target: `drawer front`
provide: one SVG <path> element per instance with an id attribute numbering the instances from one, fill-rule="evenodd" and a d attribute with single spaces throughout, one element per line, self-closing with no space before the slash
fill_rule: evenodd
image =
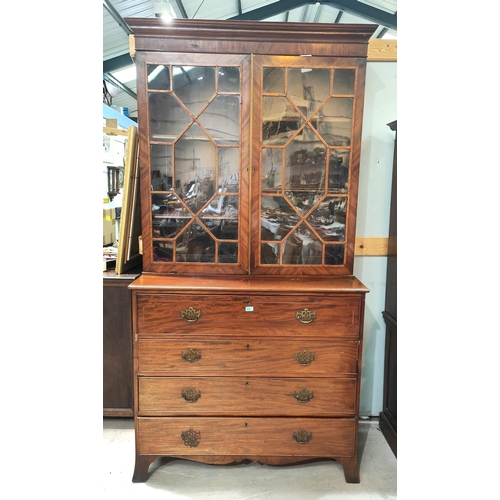
<path id="1" fill-rule="evenodd" d="M 137 294 L 137 334 L 187 333 L 201 335 L 244 335 L 248 334 L 265 336 L 269 335 L 280 336 L 359 337 L 362 298 L 329 296 L 314 297 L 282 296 L 219 296 L 160 294 Z"/>
<path id="2" fill-rule="evenodd" d="M 138 375 L 205 376 L 209 375 L 218 376 L 241 375 L 245 376 L 280 377 L 325 377 L 343 375 L 357 375 L 358 341 L 344 341 L 262 340 L 251 339 L 247 340 L 218 341 L 154 339 L 143 339 L 136 342 L 136 354 L 138 361 Z"/>
<path id="3" fill-rule="evenodd" d="M 137 422 L 138 436 L 138 454 L 167 455 L 173 456 L 206 455 L 264 456 L 329 457 L 354 457 L 356 438 L 356 419 L 302 418 L 250 418 L 230 417 L 226 418 L 208 417 L 203 418 L 185 417 L 171 417 L 156 418 L 139 417 Z"/>
<path id="4" fill-rule="evenodd" d="M 138 379 L 139 389 L 139 415 L 225 415 L 292 416 L 353 416 L 355 411 L 356 378 L 287 378 L 213 377 L 142 377 Z"/>

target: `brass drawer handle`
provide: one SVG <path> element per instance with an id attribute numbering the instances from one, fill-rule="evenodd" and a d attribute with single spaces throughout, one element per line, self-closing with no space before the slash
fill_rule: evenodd
<path id="1" fill-rule="evenodd" d="M 316 317 L 316 313 L 315 311 L 311 311 L 307 308 L 305 308 L 301 311 L 297 311 L 296 314 L 296 319 L 298 319 L 301 323 L 306 324 L 311 323 Z"/>
<path id="2" fill-rule="evenodd" d="M 305 444 L 309 442 L 312 438 L 312 433 L 310 432 L 305 431 L 304 429 L 300 429 L 298 432 L 294 432 L 293 434 L 293 438 L 297 443 L 301 444 Z"/>
<path id="3" fill-rule="evenodd" d="M 185 446 L 196 447 L 197 447 L 201 438 L 201 434 L 200 431 L 196 431 L 192 429 L 188 430 L 181 433 L 181 437 L 183 441 Z"/>
<path id="4" fill-rule="evenodd" d="M 308 391 L 306 388 L 302 388 L 300 391 L 296 391 L 294 394 L 295 398 L 297 399 L 299 403 L 306 403 L 310 401 L 314 396 L 313 392 L 312 391 Z"/>
<path id="5" fill-rule="evenodd" d="M 201 314 L 201 310 L 196 310 L 192 307 L 187 308 L 189 309 L 180 312 L 181 317 L 186 321 L 189 322 L 194 322 L 198 320 L 200 318 Z"/>
<path id="6" fill-rule="evenodd" d="M 181 357 L 185 360 L 189 362 L 195 362 L 201 359 L 201 352 L 195 349 L 190 348 L 187 352 L 182 352 Z"/>
<path id="7" fill-rule="evenodd" d="M 306 366 L 310 365 L 315 358 L 315 354 L 313 353 L 309 353 L 306 349 L 300 352 L 299 352 L 294 355 L 294 359 L 302 366 Z"/>
<path id="8" fill-rule="evenodd" d="M 191 388 L 184 389 L 181 391 L 181 395 L 188 403 L 192 403 L 197 401 L 200 397 L 201 395 L 201 391 L 195 389 L 195 388 L 189 387 Z"/>

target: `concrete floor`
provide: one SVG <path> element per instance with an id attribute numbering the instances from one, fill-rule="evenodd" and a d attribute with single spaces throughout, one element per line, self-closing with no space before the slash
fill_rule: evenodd
<path id="1" fill-rule="evenodd" d="M 342 466 L 333 461 L 324 461 L 302 465 L 270 466 L 253 463 L 233 465 L 209 465 L 180 460 L 176 460 L 162 464 L 160 460 L 151 465 L 149 479 L 144 483 L 132 483 L 135 456 L 133 419 L 104 418 L 103 429 L 103 485 L 105 498 L 132 498 L 174 500 L 200 499 L 207 500 L 356 500 L 397 499 L 397 461 L 378 427 L 378 421 L 361 421 L 360 426 L 359 442 L 360 448 L 360 484 L 345 484 Z"/>

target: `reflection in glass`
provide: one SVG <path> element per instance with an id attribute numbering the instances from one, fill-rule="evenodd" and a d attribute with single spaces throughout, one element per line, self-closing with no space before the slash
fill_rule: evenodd
<path id="1" fill-rule="evenodd" d="M 355 71 L 350 69 L 336 69 L 334 72 L 333 90 L 333 94 L 354 94 L 354 85 Z"/>
<path id="2" fill-rule="evenodd" d="M 151 191 L 168 191 L 172 189 L 172 154 L 170 145 L 150 145 L 150 159 L 151 181 Z"/>
<path id="3" fill-rule="evenodd" d="M 200 124 L 204 127 L 208 134 L 219 144 L 237 144 L 239 141 L 239 125 L 240 111 L 239 96 L 235 95 L 219 95 L 213 100 L 207 108 L 203 111 L 198 120 Z"/>
<path id="4" fill-rule="evenodd" d="M 203 205 L 205 205 L 215 192 L 215 181 L 216 149 L 214 145 L 203 132 L 197 124 L 193 124 L 179 140 L 174 146 L 174 190 L 185 202 L 193 213 L 197 213 Z"/>
<path id="5" fill-rule="evenodd" d="M 218 92 L 240 92 L 240 67 L 219 67 L 218 72 Z"/>
<path id="6" fill-rule="evenodd" d="M 263 97 L 262 122 L 262 137 L 264 145 L 284 145 L 289 139 L 303 124 L 303 120 L 300 115 L 290 102 L 284 97 Z"/>
<path id="7" fill-rule="evenodd" d="M 237 218 L 238 214 L 238 196 L 234 196 L 223 194 L 214 197 L 210 203 L 203 210 L 201 214 L 202 219 L 206 217 L 210 218 L 216 216 L 223 218 Z M 226 190 L 218 190 L 220 192 Z"/>
<path id="8" fill-rule="evenodd" d="M 348 183 L 349 165 L 350 151 L 345 149 L 331 149 L 330 151 L 328 185 L 328 193 L 341 193 L 343 194 L 348 192 Z"/>
<path id="9" fill-rule="evenodd" d="M 347 198 L 336 197 L 326 197 L 307 219 L 310 224 L 324 241 L 345 241 L 345 226 L 346 218 L 345 211 Z"/>
<path id="10" fill-rule="evenodd" d="M 318 125 L 318 130 L 321 135 L 330 146 L 349 146 L 351 138 L 353 98 L 336 98 L 334 97 L 329 99 L 325 105 L 320 109 L 319 114 L 321 121 Z"/>
<path id="11" fill-rule="evenodd" d="M 215 67 L 182 67 L 178 66 L 173 69 L 175 75 L 173 89 L 177 95 L 195 117 L 199 113 L 206 103 L 215 93 Z"/>
<path id="12" fill-rule="evenodd" d="M 269 93 L 284 93 L 285 87 L 285 68 L 264 68 L 263 73 L 263 91 Z"/>
<path id="13" fill-rule="evenodd" d="M 219 148 L 219 159 L 218 182 L 219 189 L 223 189 L 230 192 L 239 192 L 239 148 Z"/>
<path id="14" fill-rule="evenodd" d="M 285 184 L 286 189 L 299 189 L 316 190 L 324 188 L 326 169 L 326 149 L 323 143 L 319 139 L 308 124 L 299 135 L 287 146 L 286 151 Z"/>
<path id="15" fill-rule="evenodd" d="M 168 242 L 153 241 L 153 262 L 173 262 L 173 243 Z"/>
<path id="16" fill-rule="evenodd" d="M 263 196 L 261 202 L 261 240 L 281 240 L 296 226 L 300 219 L 298 215 L 283 197 L 271 197 Z"/>
<path id="17" fill-rule="evenodd" d="M 169 66 L 159 65 L 155 65 L 147 64 L 147 71 L 148 75 L 147 79 L 148 83 L 148 88 L 151 90 L 170 90 L 170 71 Z"/>
<path id="18" fill-rule="evenodd" d="M 344 245 L 325 245 L 325 265 L 343 265 L 344 261 Z"/>
<path id="19" fill-rule="evenodd" d="M 324 194 L 320 192 L 294 191 L 287 191 L 285 194 L 292 204 L 301 215 L 304 216 L 313 208 L 323 195 Z"/>
<path id="20" fill-rule="evenodd" d="M 232 263 L 236 264 L 238 261 L 238 247 L 237 243 L 220 242 L 218 246 L 218 256 L 219 254 L 218 261 L 220 263 Z"/>
<path id="21" fill-rule="evenodd" d="M 261 245 L 261 254 L 260 258 L 261 264 L 279 264 L 279 255 L 280 245 L 274 244 L 265 243 Z"/>
<path id="22" fill-rule="evenodd" d="M 282 149 L 270 148 L 263 148 L 262 153 L 262 191 L 273 191 L 280 190 L 282 183 Z"/>
<path id="23" fill-rule="evenodd" d="M 176 196 L 172 194 L 166 194 L 162 196 L 158 194 L 154 194 L 152 198 L 152 221 L 153 237 L 162 238 L 174 238 L 191 220 L 191 215 L 189 211 L 185 209 Z"/>
<path id="24" fill-rule="evenodd" d="M 201 225 L 197 224 L 196 221 L 190 225 L 184 233 L 179 237 L 175 247 L 175 251 L 176 261 L 181 262 L 215 262 L 215 242 Z"/>
<path id="25" fill-rule="evenodd" d="M 172 94 L 158 93 L 149 93 L 149 99 L 150 121 L 150 136 L 151 140 L 173 141 L 186 127 L 192 120 Z"/>
<path id="26" fill-rule="evenodd" d="M 238 240 L 238 219 L 214 219 L 203 217 L 201 219 L 203 223 L 214 237 L 219 240 Z"/>
<path id="27" fill-rule="evenodd" d="M 311 116 L 321 104 L 330 94 L 330 69 L 293 68 L 289 69 L 288 90 L 288 94 L 292 101 L 306 117 Z"/>
<path id="28" fill-rule="evenodd" d="M 321 265 L 322 261 L 322 256 L 323 246 L 316 236 L 304 222 L 299 228 L 292 233 L 282 245 L 283 264 L 317 265 Z"/>

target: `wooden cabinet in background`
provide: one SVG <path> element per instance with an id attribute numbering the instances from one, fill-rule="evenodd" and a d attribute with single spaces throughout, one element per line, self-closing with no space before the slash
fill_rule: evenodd
<path id="1" fill-rule="evenodd" d="M 380 414 L 380 427 L 394 454 L 397 455 L 397 255 L 390 255 L 388 259 L 387 266 L 385 310 L 383 312 L 383 316 L 386 326 L 385 355 L 383 410 Z M 395 137 L 393 169 L 391 195 L 389 237 L 395 240 L 397 236 L 397 137 Z M 397 134 L 397 120 L 387 125 Z"/>
<path id="2" fill-rule="evenodd" d="M 112 270 L 103 272 L 103 417 L 133 417 L 133 375 L 132 352 L 132 324 L 131 291 L 127 288 L 133 280 L 138 277 L 139 273 L 130 273 L 118 275 Z"/>
<path id="3" fill-rule="evenodd" d="M 133 31 L 137 73 L 143 272 L 129 287 L 132 291 L 134 347 L 134 401 L 136 460 L 133 481 L 146 481 L 150 464 L 159 457 L 182 458 L 216 465 L 247 460 L 277 465 L 319 459 L 334 459 L 343 466 L 346 482 L 359 482 L 358 445 L 359 398 L 363 325 L 366 287 L 353 276 L 354 246 L 367 46 L 376 26 L 364 25 L 218 21 L 179 19 L 165 25 L 158 19 L 125 19 Z"/>

